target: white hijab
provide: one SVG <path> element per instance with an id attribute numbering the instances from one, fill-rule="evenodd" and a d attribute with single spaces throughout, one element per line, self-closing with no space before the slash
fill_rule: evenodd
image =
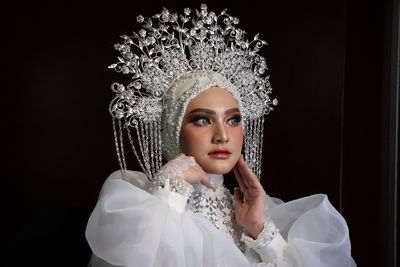
<path id="1" fill-rule="evenodd" d="M 238 102 L 240 111 L 242 108 L 241 97 L 236 87 L 229 81 L 219 73 L 207 70 L 200 70 L 187 73 L 181 76 L 171 83 L 171 85 L 168 90 L 163 105 L 162 130 L 161 130 L 163 149 L 163 157 L 168 160 L 170 160 L 180 153 L 180 131 L 185 111 L 190 101 L 199 94 L 204 91 L 213 86 L 217 86 L 225 89 L 231 93 Z"/>

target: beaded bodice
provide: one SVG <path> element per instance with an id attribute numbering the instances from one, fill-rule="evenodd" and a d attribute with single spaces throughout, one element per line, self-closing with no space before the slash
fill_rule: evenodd
<path id="1" fill-rule="evenodd" d="M 243 249 L 243 244 L 240 240 L 243 229 L 236 223 L 234 209 L 234 202 L 233 197 L 227 188 L 223 184 L 223 175 L 217 175 L 209 174 L 212 182 L 216 187 L 215 191 L 207 188 L 199 184 L 193 184 L 194 192 L 188 197 L 187 209 L 196 214 L 200 214 L 207 219 L 218 229 L 226 233 L 236 244 L 241 249 Z"/>

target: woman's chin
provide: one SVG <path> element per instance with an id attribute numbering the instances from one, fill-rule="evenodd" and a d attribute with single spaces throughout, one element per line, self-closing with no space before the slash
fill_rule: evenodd
<path id="1" fill-rule="evenodd" d="M 213 174 L 226 174 L 228 173 L 233 169 L 234 165 L 233 163 L 220 161 L 220 162 L 204 164 L 202 165 L 201 163 L 200 165 L 206 173 Z"/>

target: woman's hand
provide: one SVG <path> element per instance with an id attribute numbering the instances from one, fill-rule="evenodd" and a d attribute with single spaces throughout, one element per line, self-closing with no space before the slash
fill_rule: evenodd
<path id="1" fill-rule="evenodd" d="M 210 178 L 204 171 L 200 165 L 196 163 L 194 158 L 191 156 L 187 156 L 183 153 L 180 153 L 172 160 L 165 165 L 167 165 L 172 163 L 172 165 L 180 165 L 176 167 L 178 168 L 182 168 L 179 170 L 179 176 L 183 176 L 181 177 L 187 182 L 191 184 L 199 182 L 208 188 L 212 189 L 216 189 L 215 188 L 211 182 Z M 174 161 L 176 161 L 179 160 L 179 164 L 174 164 Z M 183 164 L 183 163 L 187 163 L 188 164 Z"/>
<path id="2" fill-rule="evenodd" d="M 266 218 L 264 213 L 265 211 L 265 200 L 266 194 L 261 184 L 257 178 L 252 172 L 248 166 L 241 157 L 233 169 L 237 181 L 241 190 L 235 188 L 234 196 L 236 203 L 235 214 L 238 224 L 245 228 L 245 229 L 252 238 L 256 239 L 263 229 Z"/>

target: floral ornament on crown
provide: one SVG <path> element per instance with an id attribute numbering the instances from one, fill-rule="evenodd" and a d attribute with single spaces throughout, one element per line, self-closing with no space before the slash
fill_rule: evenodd
<path id="1" fill-rule="evenodd" d="M 163 100 L 171 83 L 182 74 L 198 70 L 210 70 L 220 73 L 238 89 L 244 109 L 241 114 L 248 119 L 258 118 L 269 113 L 277 103 L 277 99 L 271 100 L 270 96 L 272 88 L 269 82 L 269 76 L 264 76 L 267 66 L 265 58 L 258 54 L 261 47 L 267 44 L 264 40 L 260 40 L 258 34 L 250 41 L 245 38 L 245 32 L 237 27 L 240 19 L 228 15 L 225 8 L 219 15 L 208 10 L 206 5 L 202 4 L 199 10 L 195 10 L 195 16 L 191 16 L 191 11 L 188 7 L 184 9 L 183 14 L 172 13 L 165 7 L 160 14 L 156 14 L 152 17 L 157 24 L 150 18 L 146 20 L 142 15 L 137 16 L 136 21 L 142 24 L 142 29 L 130 36 L 122 34 L 123 43 L 115 44 L 115 49 L 120 52 L 119 62 L 108 67 L 132 76 L 133 81 L 126 86 L 115 82 L 110 86 L 116 95 L 110 104 L 110 113 L 114 118 L 119 119 L 125 118 L 128 124 L 138 123 L 134 118 L 144 121 L 158 120 L 161 116 Z"/>

